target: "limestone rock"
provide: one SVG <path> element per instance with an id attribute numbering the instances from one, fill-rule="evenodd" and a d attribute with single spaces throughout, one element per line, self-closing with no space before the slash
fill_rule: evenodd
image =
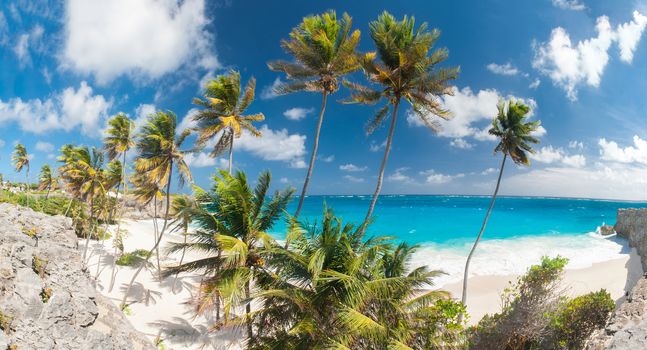
<path id="1" fill-rule="evenodd" d="M 17 349 L 83 349 L 102 350 L 151 349 L 155 348 L 144 335 L 136 331 L 118 308 L 95 291 L 87 273 L 83 271 L 81 256 L 77 248 L 78 244 L 69 218 L 58 216 L 54 217 L 35 212 L 30 209 L 6 204 L 0 204 L 0 317 L 11 317 L 9 330 L 5 333 L 0 331 L 0 349 L 6 349 L 11 345 L 17 345 Z M 27 234 L 37 233 L 37 240 Z"/>

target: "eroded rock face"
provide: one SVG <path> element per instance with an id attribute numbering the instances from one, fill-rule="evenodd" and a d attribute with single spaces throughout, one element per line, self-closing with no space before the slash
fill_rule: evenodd
<path id="1" fill-rule="evenodd" d="M 71 227 L 71 220 L 60 216 L 54 217 L 35 212 L 30 209 L 6 204 L 0 204 L 0 328 L 6 328 L 0 332 L 0 349 L 5 350 L 11 345 L 16 345 L 18 349 L 111 349 L 154 349 L 149 340 L 135 330 L 118 308 L 95 291 L 83 266 L 80 253 L 77 249 L 77 239 Z"/>
<path id="2" fill-rule="evenodd" d="M 594 333 L 587 344 L 586 349 L 590 350 L 617 349 L 647 349 L 647 274 L 638 281 L 622 304 L 616 310 L 604 329 L 599 330 Z M 647 209 L 619 209 L 617 215 L 617 222 L 614 228 L 618 235 L 627 239 L 631 247 L 635 247 L 642 260 L 643 271 L 647 271 Z"/>

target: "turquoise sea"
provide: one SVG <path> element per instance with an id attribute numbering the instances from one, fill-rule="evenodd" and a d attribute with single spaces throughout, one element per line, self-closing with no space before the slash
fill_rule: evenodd
<path id="1" fill-rule="evenodd" d="M 647 207 L 647 203 L 604 200 L 530 197 L 498 197 L 475 260 L 483 260 L 481 264 L 475 264 L 474 275 L 523 273 L 528 266 L 539 261 L 542 255 L 561 255 L 570 258 L 569 268 L 587 267 L 594 263 L 621 257 L 629 251 L 624 241 L 615 237 L 603 238 L 596 234 L 597 228 L 604 223 L 614 225 L 617 209 L 631 207 Z M 466 255 L 478 232 L 490 201 L 490 197 L 482 196 L 389 195 L 379 197 L 375 212 L 376 219 L 368 234 L 393 236 L 397 240 L 419 244 L 420 248 L 414 259 L 414 264 L 426 264 L 434 268 L 441 268 L 449 273 L 444 282 L 455 280 L 459 277 Z M 370 202 L 370 196 L 327 196 L 307 196 L 300 218 L 313 222 L 321 215 L 324 203 L 346 222 L 361 223 Z M 286 226 L 282 223 L 275 228 L 277 238 L 282 238 Z M 296 199 L 291 205 L 289 211 L 293 213 L 297 203 Z"/>

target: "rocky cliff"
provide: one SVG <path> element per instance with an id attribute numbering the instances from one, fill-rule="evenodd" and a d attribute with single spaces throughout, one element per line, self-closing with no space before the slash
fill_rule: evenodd
<path id="1" fill-rule="evenodd" d="M 77 239 L 71 227 L 70 219 L 59 216 L 53 217 L 24 208 L 0 203 L 0 350 L 9 349 L 111 349 L 154 349 L 150 341 L 143 335 L 137 332 L 114 304 L 96 292 L 87 274 L 83 269 L 82 259 L 77 248 Z"/>
<path id="2" fill-rule="evenodd" d="M 604 329 L 595 332 L 587 345 L 588 350 L 618 349 L 647 349 L 647 277 L 643 276 L 636 284 L 628 295 L 626 299 L 616 310 Z M 615 231 L 618 235 L 627 239 L 631 247 L 635 247 L 642 260 L 643 271 L 647 271 L 647 209 L 618 209 Z"/>

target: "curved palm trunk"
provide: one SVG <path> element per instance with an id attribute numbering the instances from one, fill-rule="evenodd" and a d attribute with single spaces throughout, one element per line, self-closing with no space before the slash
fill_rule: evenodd
<path id="1" fill-rule="evenodd" d="M 168 214 L 170 206 L 170 191 L 172 176 L 172 161 L 170 167 L 167 186 L 167 205 L 165 213 L 164 223 L 161 231 L 158 237 L 154 247 L 149 251 L 145 260 L 140 266 L 135 273 L 131 279 L 125 291 L 120 305 L 122 309 L 126 306 L 127 297 L 130 290 L 136 279 L 139 274 L 149 261 L 150 257 L 158 248 L 162 239 L 164 233 L 166 229 L 168 221 Z M 161 275 L 160 278 L 161 281 Z"/>
<path id="2" fill-rule="evenodd" d="M 251 315 L 250 317 L 251 311 L 251 302 L 248 302 L 246 306 L 246 322 L 247 330 L 249 341 L 249 345 L 254 343 L 253 334 L 253 329 Z M 250 287 L 251 281 L 248 280 L 245 286 L 245 296 L 248 301 L 249 301 L 251 293 L 250 292 Z"/>
<path id="3" fill-rule="evenodd" d="M 188 224 L 184 224 L 184 238 L 183 242 L 184 246 L 183 248 L 181 257 L 178 266 L 182 266 L 184 257 L 185 257 L 186 247 L 188 232 Z M 174 282 L 172 288 L 172 290 L 174 290 L 176 285 L 179 274 L 179 270 L 175 276 Z"/>
<path id="4" fill-rule="evenodd" d="M 154 226 L 154 243 L 157 242 L 160 233 L 159 232 L 157 217 L 158 212 L 157 209 L 158 202 L 156 197 L 154 197 L 154 216 L 153 220 Z M 156 256 L 156 260 L 158 272 L 161 271 L 159 256 L 159 247 L 158 245 L 155 252 Z"/>
<path id="5" fill-rule="evenodd" d="M 86 239 L 82 260 L 85 263 L 86 258 L 90 240 L 94 225 L 91 225 L 91 228 L 86 235 Z M 93 206 L 94 202 L 94 196 L 91 200 L 90 207 L 90 222 L 92 223 L 94 216 Z"/>
<path id="6" fill-rule="evenodd" d="M 295 220 L 299 216 L 304 200 L 313 170 L 317 152 L 318 148 L 321 129 L 325 110 L 327 101 L 327 92 L 323 91 L 322 104 L 320 112 L 314 141 L 313 150 L 311 156 L 308 170 L 303 186 L 298 206 L 294 215 Z"/>
<path id="7" fill-rule="evenodd" d="M 125 207 L 126 196 L 127 190 L 127 181 L 125 181 L 126 157 L 126 150 L 123 154 L 121 183 L 123 183 L 124 191 L 124 196 L 122 197 L 122 201 Z M 109 288 L 109 292 L 111 292 L 113 288 L 116 277 L 116 271 L 117 249 L 116 244 L 114 248 L 112 272 L 110 284 Z M 118 219 L 116 233 L 115 237 L 120 234 L 120 227 L 121 221 Z"/>
<path id="8" fill-rule="evenodd" d="M 507 156 L 507 154 L 504 154 L 499 173 L 495 190 L 492 197 L 491 202 L 479 233 L 470 252 L 466 261 L 464 273 L 463 285 L 462 292 L 462 297 L 461 301 L 463 305 L 466 305 L 467 293 L 467 286 L 469 266 L 470 262 L 485 229 L 499 190 L 501 180 Z M 462 314 L 458 317 L 462 320 L 463 315 Z"/>
<path id="9" fill-rule="evenodd" d="M 232 174 L 233 156 L 233 145 L 234 141 L 233 130 L 232 132 L 232 138 L 229 147 L 229 155 L 228 170 L 230 176 Z"/>
<path id="10" fill-rule="evenodd" d="M 101 242 L 102 249 L 103 251 L 104 246 L 105 238 L 108 232 L 110 223 L 112 220 L 113 215 L 116 210 L 118 205 L 119 193 L 120 188 L 123 180 L 123 175 L 122 178 L 120 182 L 118 183 L 118 187 L 116 188 L 115 205 L 110 209 L 107 220 L 105 230 L 104 230 Z M 100 256 L 97 265 L 97 267 L 95 275 L 95 280 L 98 279 L 100 272 Z M 123 174 L 123 170 L 122 168 L 122 172 Z M 108 203 L 110 202 L 108 199 Z"/>
<path id="11" fill-rule="evenodd" d="M 376 189 L 374 194 L 365 219 L 360 232 L 360 239 L 364 234 L 367 226 L 371 218 L 375 206 L 381 190 L 384 176 L 385 169 L 388 159 L 392 142 L 393 135 L 396 122 L 398 109 L 400 101 L 399 97 L 394 104 L 391 123 L 388 136 L 383 159 L 382 161 Z"/>
<path id="12" fill-rule="evenodd" d="M 46 195 L 45 200 L 47 201 L 51 190 L 51 186 L 52 185 L 48 186 Z"/>

